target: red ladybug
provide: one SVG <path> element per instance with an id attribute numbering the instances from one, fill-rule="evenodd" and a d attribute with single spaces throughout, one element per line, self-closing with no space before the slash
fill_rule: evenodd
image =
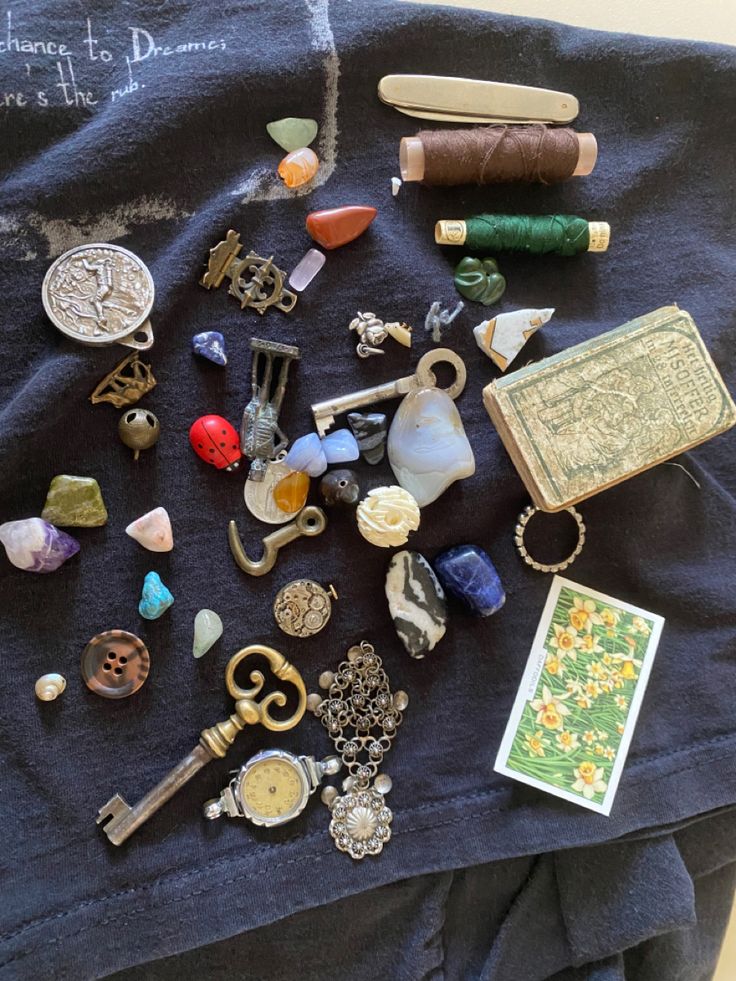
<path id="1" fill-rule="evenodd" d="M 189 432 L 189 437 L 192 447 L 197 455 L 206 462 L 220 469 L 232 470 L 237 468 L 242 455 L 237 432 L 227 420 L 220 416 L 211 414 L 200 417 L 192 425 Z"/>

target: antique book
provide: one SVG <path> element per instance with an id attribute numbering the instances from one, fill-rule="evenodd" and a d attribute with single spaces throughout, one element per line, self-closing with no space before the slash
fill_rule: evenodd
<path id="1" fill-rule="evenodd" d="M 533 501 L 543 511 L 556 511 L 568 507 L 724 432 L 736 423 L 736 408 L 689 313 L 668 305 L 542 361 L 516 371 L 488 385 L 483 392 L 485 406 Z"/>

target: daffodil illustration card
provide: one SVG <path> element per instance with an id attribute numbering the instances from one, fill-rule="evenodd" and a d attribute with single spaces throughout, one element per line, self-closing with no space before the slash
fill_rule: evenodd
<path id="1" fill-rule="evenodd" d="M 664 622 L 663 618 L 555 575 L 495 764 L 497 772 L 602 814 L 610 813 Z"/>

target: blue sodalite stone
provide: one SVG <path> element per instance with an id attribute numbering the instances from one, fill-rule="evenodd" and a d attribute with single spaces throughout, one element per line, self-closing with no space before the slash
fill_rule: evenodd
<path id="1" fill-rule="evenodd" d="M 295 440 L 284 459 L 284 464 L 292 470 L 306 473 L 311 477 L 321 476 L 327 468 L 327 462 L 320 438 L 316 433 L 309 433 Z"/>
<path id="2" fill-rule="evenodd" d="M 351 462 L 357 460 L 361 454 L 355 436 L 347 429 L 338 429 L 322 438 L 322 448 L 328 464 Z"/>
<path id="3" fill-rule="evenodd" d="M 223 366 L 227 365 L 227 360 L 224 337 L 222 333 L 215 331 L 206 331 L 192 336 L 192 347 L 194 352 L 218 365 Z"/>
<path id="4" fill-rule="evenodd" d="M 474 545 L 459 545 L 440 553 L 435 559 L 433 564 L 438 577 L 448 594 L 461 601 L 473 613 L 479 616 L 490 616 L 499 610 L 505 602 L 505 593 L 497 572 L 490 558 L 485 551 Z"/>
<path id="5" fill-rule="evenodd" d="M 145 575 L 141 598 L 138 609 L 141 616 L 149 621 L 157 619 L 174 603 L 174 597 L 162 581 L 158 573 L 151 571 Z"/>

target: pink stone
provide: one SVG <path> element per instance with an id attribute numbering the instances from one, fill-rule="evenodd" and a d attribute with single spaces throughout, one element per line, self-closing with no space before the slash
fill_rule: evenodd
<path id="1" fill-rule="evenodd" d="M 140 517 L 126 527 L 126 533 L 148 550 L 155 552 L 164 552 L 171 551 L 174 547 L 171 523 L 166 508 L 158 507 Z"/>
<path id="2" fill-rule="evenodd" d="M 289 286 L 297 292 L 303 291 L 312 281 L 322 268 L 325 262 L 325 255 L 317 249 L 310 249 L 299 262 L 292 272 L 289 279 Z"/>

